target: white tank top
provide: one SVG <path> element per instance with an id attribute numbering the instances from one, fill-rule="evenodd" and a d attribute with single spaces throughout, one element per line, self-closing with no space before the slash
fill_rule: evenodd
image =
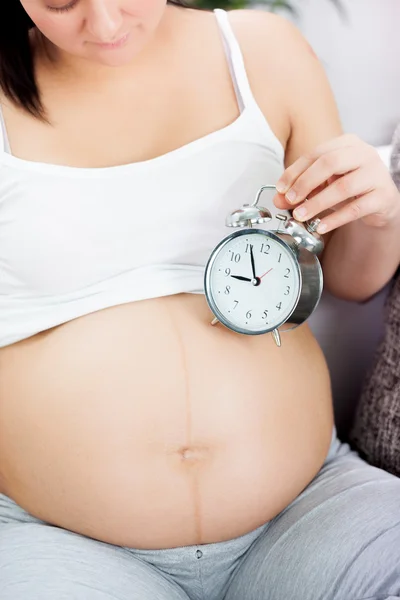
<path id="1" fill-rule="evenodd" d="M 204 268 L 211 252 L 220 240 L 231 232 L 225 225 L 226 215 L 246 202 L 252 202 L 261 185 L 275 183 L 283 171 L 284 150 L 266 121 L 251 92 L 241 52 L 225 12 L 215 10 L 240 108 L 240 115 L 232 124 L 152 160 L 105 168 L 78 168 L 27 161 L 10 155 L 3 121 L 0 130 L 0 347 L 22 340 L 47 329 L 101 309 L 135 301 L 181 293 L 203 293 Z"/>

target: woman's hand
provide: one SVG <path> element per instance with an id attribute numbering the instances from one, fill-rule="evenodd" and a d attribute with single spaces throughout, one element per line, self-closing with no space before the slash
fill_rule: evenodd
<path id="1" fill-rule="evenodd" d="M 287 209 L 294 209 L 293 216 L 301 222 L 318 216 L 321 220 L 317 230 L 321 234 L 331 231 L 353 221 L 360 219 L 367 225 L 373 227 L 384 227 L 396 220 L 400 221 L 400 195 L 392 179 L 388 170 L 375 149 L 354 135 L 343 135 L 320 146 L 308 155 L 299 158 L 286 170 L 277 184 L 278 193 L 274 200 L 277 207 Z"/>

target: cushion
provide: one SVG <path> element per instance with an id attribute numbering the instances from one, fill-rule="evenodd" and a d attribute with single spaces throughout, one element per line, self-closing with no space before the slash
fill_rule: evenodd
<path id="1" fill-rule="evenodd" d="M 398 274 L 390 291 L 385 308 L 385 324 L 384 337 L 378 348 L 373 365 L 366 378 L 356 412 L 353 426 L 350 436 L 351 444 L 363 458 L 373 465 L 400 476 L 400 274 Z"/>
<path id="2" fill-rule="evenodd" d="M 400 270 L 393 281 L 384 309 L 384 338 L 378 347 L 373 364 L 368 373 L 363 386 L 350 436 L 351 443 L 361 456 L 373 465 L 384 469 L 400 477 Z M 400 126 L 393 137 L 393 149 L 390 165 L 393 178 L 400 190 Z"/>

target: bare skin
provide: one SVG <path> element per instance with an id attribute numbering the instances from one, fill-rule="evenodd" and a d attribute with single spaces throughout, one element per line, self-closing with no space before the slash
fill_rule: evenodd
<path id="1" fill-rule="evenodd" d="M 219 541 L 241 535 L 275 516 L 299 494 L 321 468 L 329 446 L 333 421 L 329 378 L 323 355 L 307 326 L 285 335 L 282 348 L 278 350 L 270 336 L 243 337 L 220 327 L 210 327 L 212 316 L 203 297 L 185 294 L 109 308 L 73 321 L 0 350 L 0 490 L 35 515 L 54 524 L 111 543 L 142 548 L 160 548 Z M 213 14 L 168 8 L 158 34 L 139 60 L 107 80 L 93 74 L 96 85 L 74 69 L 56 70 L 40 50 L 37 56 L 37 73 L 52 126 L 33 118 L 4 100 L 4 112 L 13 154 L 23 159 L 81 167 L 103 167 L 152 159 L 225 126 L 238 118 L 238 107 Z M 271 15 L 236 11 L 230 18 L 241 43 L 254 94 L 277 137 L 285 148 L 288 165 L 317 144 L 340 133 L 336 110 L 320 66 L 293 28 Z M 295 99 L 292 88 L 301 76 L 276 49 L 280 44 L 290 55 L 297 54 L 303 81 L 315 80 L 314 117 L 307 128 L 303 116 L 311 109 L 301 91 Z M 175 40 L 165 47 L 166 38 Z"/>

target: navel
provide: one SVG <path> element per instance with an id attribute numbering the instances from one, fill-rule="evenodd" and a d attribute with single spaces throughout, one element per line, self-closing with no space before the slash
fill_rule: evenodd
<path id="1" fill-rule="evenodd" d="M 179 449 L 178 448 L 178 453 L 182 460 L 182 462 L 193 464 L 199 463 L 205 460 L 209 454 L 209 450 L 207 447 L 195 446 L 185 446 Z"/>

